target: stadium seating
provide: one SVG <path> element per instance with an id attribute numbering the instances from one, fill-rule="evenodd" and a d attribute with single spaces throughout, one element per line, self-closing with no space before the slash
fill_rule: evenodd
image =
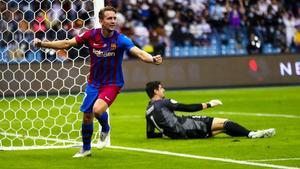
<path id="1" fill-rule="evenodd" d="M 142 24 L 148 30 L 150 35 L 160 35 L 154 39 L 159 39 L 160 45 L 166 46 L 163 55 L 169 57 L 203 57 L 229 55 L 247 55 L 248 37 L 251 32 L 255 32 L 261 38 L 262 46 L 261 54 L 276 54 L 284 52 L 297 53 L 296 47 L 284 42 L 285 38 L 286 26 L 283 21 L 279 22 L 271 29 L 275 31 L 269 31 L 269 35 L 265 36 L 270 25 L 266 24 L 258 26 L 250 24 L 256 19 L 268 19 L 263 17 L 257 18 L 249 18 L 249 10 L 251 6 L 260 5 L 258 2 L 253 2 L 244 7 L 246 11 L 242 14 L 245 19 L 238 29 L 233 30 L 229 22 L 224 22 L 224 18 L 216 23 L 213 22 L 214 16 L 214 11 L 217 5 L 223 6 L 228 5 L 231 7 L 235 4 L 231 2 L 227 4 L 213 0 L 208 1 L 197 1 L 197 4 L 202 4 L 205 9 L 195 8 L 187 3 L 182 3 L 182 1 L 164 1 L 160 3 L 153 1 L 147 3 L 149 8 L 145 8 L 141 14 L 148 13 L 143 19 L 137 16 L 139 11 L 131 11 L 134 9 L 138 9 L 142 3 L 132 2 L 129 4 L 122 4 L 128 1 L 121 1 L 118 8 L 119 14 L 124 16 L 128 21 L 119 27 L 122 32 L 122 27 L 129 32 L 133 32 L 134 28 L 133 23 L 137 22 Z M 30 44 L 34 37 L 45 38 L 49 40 L 75 37 L 82 28 L 90 28 L 93 26 L 89 14 L 93 9 L 91 3 L 80 1 L 76 2 L 74 8 L 66 15 L 60 11 L 55 11 L 57 6 L 61 5 L 58 1 L 53 4 L 53 10 L 49 10 L 48 2 L 41 3 L 40 6 L 43 11 L 49 11 L 35 16 L 32 11 L 34 11 L 34 0 L 27 3 L 19 3 L 22 1 L 10 0 L 8 5 L 1 1 L 2 6 L 8 6 L 4 10 L 2 20 L 0 20 L 0 25 L 8 25 L 6 26 L 0 26 L 1 33 L 0 48 L 0 63 L 11 62 L 18 62 L 22 60 L 12 57 L 10 53 L 5 49 L 11 46 L 16 48 L 16 42 L 22 42 L 24 51 L 31 49 Z M 275 12 L 277 17 L 273 20 L 285 20 L 285 13 L 280 11 L 286 11 L 291 14 L 294 19 L 300 21 L 300 15 L 299 11 L 300 1 L 293 5 L 289 1 L 279 0 L 272 5 L 281 9 Z M 33 55 L 32 52 L 24 52 L 23 57 L 31 61 L 42 61 L 47 58 L 43 52 L 38 55 Z M 137 36 L 129 36 L 135 42 L 144 41 L 151 45 L 156 44 L 146 37 L 141 39 Z M 88 20 L 84 24 L 79 21 L 75 22 L 75 26 L 71 26 L 69 21 L 74 21 L 74 12 L 78 12 L 80 20 Z M 168 14 L 168 10 L 173 10 L 179 6 L 176 14 L 180 15 L 175 22 L 175 17 L 169 16 L 164 16 L 164 14 Z M 179 29 L 176 29 L 180 35 L 177 41 L 171 37 L 176 24 Z M 11 22 L 12 13 L 17 18 L 23 18 L 22 22 L 18 26 L 17 22 Z M 192 11 L 195 17 L 187 19 L 184 15 L 185 11 Z M 70 8 L 71 3 L 67 2 L 61 2 L 65 8 Z M 282 36 L 279 39 L 269 38 L 275 36 L 276 32 Z M 161 12 L 158 14 L 153 14 L 152 7 Z M 14 6 L 17 6 L 21 12 L 14 12 Z M 191 30 L 190 25 L 193 21 L 196 28 Z M 201 25 L 201 19 L 206 20 L 206 25 Z M 278 40 L 284 46 L 276 47 Z M 266 6 L 271 5 L 269 1 L 263 1 Z M 111 2 L 107 2 L 107 5 L 116 6 Z M 226 7 L 225 12 L 229 13 L 230 8 Z M 200 14 L 207 13 L 204 19 Z M 61 25 L 57 25 L 57 20 L 61 21 Z M 57 31 L 57 37 L 51 36 Z M 61 15 L 54 17 L 55 12 Z M 78 55 L 70 55 L 75 59 Z M 150 15 L 156 20 L 150 20 Z M 295 22 L 295 27 L 299 24 L 299 22 Z M 239 4 L 240 7 L 247 4 Z M 128 15 L 133 12 L 136 15 Z M 80 9 L 84 6 L 87 9 Z M 29 7 L 32 10 L 25 10 Z M 163 8 L 166 4 L 168 8 Z M 280 27 L 283 31 L 278 31 Z M 260 7 L 258 10 L 264 9 Z M 30 27 L 25 25 L 33 25 Z M 142 44 L 141 48 L 145 47 Z M 126 34 L 126 31 L 122 33 Z"/>

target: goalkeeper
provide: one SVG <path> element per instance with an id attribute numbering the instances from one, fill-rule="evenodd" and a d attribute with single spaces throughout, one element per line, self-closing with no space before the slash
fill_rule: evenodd
<path id="1" fill-rule="evenodd" d="M 270 137 L 275 134 L 275 129 L 271 128 L 266 130 L 251 131 L 236 123 L 227 119 L 210 117 L 204 116 L 184 116 L 180 117 L 176 115 L 174 111 L 193 112 L 221 105 L 223 103 L 219 100 L 212 100 L 206 103 L 190 104 L 183 104 L 171 99 L 166 99 L 164 94 L 165 90 L 159 81 L 153 81 L 147 83 L 146 87 L 146 91 L 150 99 L 151 99 L 147 108 L 146 115 L 146 122 L 147 138 L 156 138 L 161 137 L 164 135 L 174 139 L 201 138 L 208 138 L 216 135 L 220 133 L 225 133 L 228 135 L 235 137 L 240 136 L 244 136 L 250 138 L 261 138 Z M 155 128 L 156 129 L 160 132 L 156 132 Z"/>

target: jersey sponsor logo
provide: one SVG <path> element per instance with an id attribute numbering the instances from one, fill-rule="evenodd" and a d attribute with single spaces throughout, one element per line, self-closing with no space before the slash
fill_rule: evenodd
<path id="1" fill-rule="evenodd" d="M 114 53 L 116 52 L 107 51 L 109 52 L 104 52 L 100 50 L 94 49 L 93 48 L 93 53 L 98 57 L 109 57 L 117 55 Z"/>

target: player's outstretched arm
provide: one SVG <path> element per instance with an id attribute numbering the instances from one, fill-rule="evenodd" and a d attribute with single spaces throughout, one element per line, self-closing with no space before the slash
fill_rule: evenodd
<path id="1" fill-rule="evenodd" d="M 178 111 L 189 112 L 193 112 L 209 108 L 214 107 L 220 105 L 222 105 L 222 102 L 219 100 L 210 100 L 209 102 L 203 103 L 197 104 L 199 103 L 193 104 L 185 104 L 172 101 L 174 102 L 172 102 L 174 110 Z"/>
<path id="2" fill-rule="evenodd" d="M 45 48 L 60 49 L 66 49 L 71 47 L 77 45 L 76 39 L 74 38 L 67 40 L 50 41 L 43 41 L 39 39 L 35 38 L 37 39 L 34 39 L 33 44 L 35 47 L 41 48 Z"/>
<path id="3" fill-rule="evenodd" d="M 147 63 L 152 63 L 158 65 L 162 63 L 162 59 L 161 55 L 159 55 L 153 56 L 146 52 L 142 50 L 137 47 L 133 47 L 130 49 L 130 53 L 139 58 L 143 61 Z"/>

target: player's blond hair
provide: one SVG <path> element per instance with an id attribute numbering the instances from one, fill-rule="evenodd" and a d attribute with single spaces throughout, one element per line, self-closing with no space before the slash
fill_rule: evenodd
<path id="1" fill-rule="evenodd" d="M 107 11 L 112 11 L 116 13 L 117 13 L 117 11 L 114 7 L 110 6 L 107 6 L 103 8 L 99 11 L 98 15 L 99 19 L 104 19 L 104 15 L 105 17 L 104 13 Z"/>

